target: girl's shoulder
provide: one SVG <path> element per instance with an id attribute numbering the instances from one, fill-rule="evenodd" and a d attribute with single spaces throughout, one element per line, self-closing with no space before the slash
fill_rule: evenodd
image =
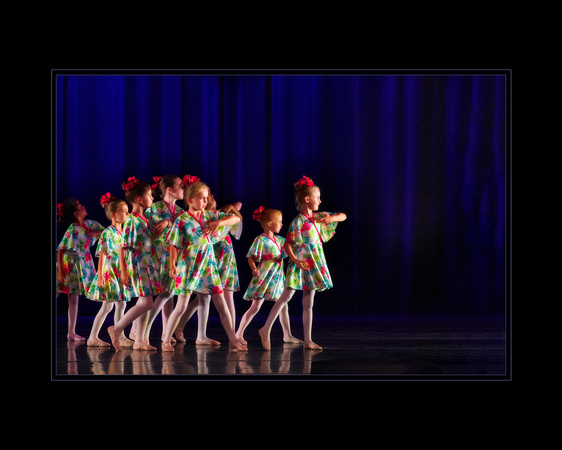
<path id="1" fill-rule="evenodd" d="M 188 213 L 187 211 L 182 211 L 182 213 L 177 216 L 176 221 L 180 221 L 187 222 L 191 220 L 192 220 L 192 218 Z"/>

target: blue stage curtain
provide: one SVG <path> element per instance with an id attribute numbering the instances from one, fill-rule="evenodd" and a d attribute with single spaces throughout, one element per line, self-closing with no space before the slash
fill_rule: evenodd
<path id="1" fill-rule="evenodd" d="M 338 225 L 336 236 L 324 245 L 335 288 L 317 295 L 315 311 L 326 314 L 445 313 L 502 313 L 505 305 L 506 173 L 507 80 L 505 74 L 272 75 L 80 74 L 57 75 L 55 82 L 56 174 L 56 203 L 71 195 L 86 205 L 91 218 L 108 225 L 98 199 L 107 191 L 122 198 L 121 181 L 132 175 L 151 184 L 153 175 L 194 174 L 208 183 L 220 204 L 243 201 L 244 237 L 235 244 L 243 292 L 251 277 L 244 257 L 253 239 L 262 230 L 251 218 L 251 211 L 261 205 L 283 210 L 283 236 L 296 213 L 292 184 L 306 174 L 323 190 L 321 210 L 346 212 L 348 220 Z"/>

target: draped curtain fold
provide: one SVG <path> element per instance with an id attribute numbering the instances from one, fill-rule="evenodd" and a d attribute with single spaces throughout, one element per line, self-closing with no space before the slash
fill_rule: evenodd
<path id="1" fill-rule="evenodd" d="M 506 78 L 505 74 L 441 75 L 96 75 L 69 74 L 56 76 L 56 157 L 56 203 L 71 195 L 86 205 L 90 217 L 108 226 L 98 199 L 107 191 L 122 198 L 121 182 L 131 175 L 152 184 L 153 175 L 193 173 L 208 183 L 219 204 L 242 201 L 245 228 L 241 240 L 234 243 L 243 291 L 251 277 L 244 258 L 252 241 L 262 230 L 251 218 L 251 211 L 261 205 L 283 210 L 283 236 L 296 213 L 292 183 L 307 174 L 323 190 L 321 210 L 346 212 L 348 220 L 338 225 L 336 236 L 324 246 L 335 287 L 318 295 L 314 311 L 326 314 L 442 313 L 499 313 L 505 307 L 506 169 Z"/>

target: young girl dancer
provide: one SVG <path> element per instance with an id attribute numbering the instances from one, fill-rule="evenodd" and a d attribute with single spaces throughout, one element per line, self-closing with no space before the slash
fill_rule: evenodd
<path id="1" fill-rule="evenodd" d="M 70 198 L 57 205 L 58 222 L 69 226 L 57 249 L 57 293 L 64 293 L 68 295 L 68 327 L 67 340 L 85 340 L 82 336 L 77 335 L 75 329 L 77 320 L 79 295 L 85 296 L 96 272 L 92 256 L 89 249 L 101 234 L 104 228 L 97 221 L 84 219 L 88 214 L 84 205 L 74 198 Z"/>
<path id="2" fill-rule="evenodd" d="M 286 276 L 286 286 L 283 293 L 272 309 L 264 326 L 259 331 L 263 346 L 266 350 L 270 349 L 270 333 L 272 325 L 283 306 L 291 299 L 297 289 L 303 291 L 303 314 L 304 348 L 319 350 L 323 348 L 312 341 L 312 311 L 315 292 L 329 289 L 333 286 L 321 242 L 326 242 L 334 236 L 337 223 L 346 220 L 347 216 L 343 213 L 316 213 L 321 202 L 320 197 L 320 190 L 309 177 L 304 176 L 294 184 L 297 207 L 300 213 L 292 222 L 289 228 L 284 248 L 290 259 Z"/>
<path id="3" fill-rule="evenodd" d="M 176 329 L 181 316 L 185 312 L 191 293 L 197 293 L 210 294 L 214 304 L 219 313 L 221 323 L 229 338 L 229 345 L 231 349 L 243 351 L 247 349 L 238 343 L 229 311 L 226 304 L 217 268 L 212 244 L 218 241 L 217 229 L 222 226 L 232 226 L 240 221 L 239 216 L 205 211 L 209 195 L 209 187 L 201 181 L 195 181 L 188 186 L 184 194 L 186 203 L 189 207 L 188 212 L 181 215 L 177 218 L 167 237 L 167 241 L 170 245 L 170 276 L 172 280 L 171 292 L 178 297 L 177 304 L 169 318 L 162 346 L 162 351 L 174 351 L 171 342 L 172 333 Z"/>
<path id="4" fill-rule="evenodd" d="M 152 186 L 153 190 L 157 191 L 162 199 L 152 204 L 145 214 L 151 217 L 152 222 L 156 224 L 153 229 L 152 243 L 155 250 L 155 259 L 159 262 L 157 273 L 163 292 L 157 297 L 151 310 L 145 332 L 145 339 L 148 340 L 151 328 L 155 318 L 162 308 L 162 337 L 166 327 L 168 318 L 173 310 L 173 302 L 167 301 L 174 297 L 168 290 L 171 283 L 169 276 L 169 262 L 170 258 L 169 247 L 166 241 L 167 234 L 178 216 L 185 211 L 175 203 L 183 198 L 183 193 L 184 185 L 181 178 L 175 175 L 166 175 L 161 177 L 153 177 L 156 183 Z"/>
<path id="5" fill-rule="evenodd" d="M 87 343 L 88 347 L 110 347 L 109 343 L 99 339 L 98 334 L 105 319 L 115 305 L 114 322 L 117 323 L 123 316 L 126 302 L 130 299 L 128 289 L 120 284 L 119 251 L 121 246 L 122 226 L 129 214 L 127 205 L 125 201 L 114 197 L 108 192 L 102 196 L 100 202 L 105 211 L 106 217 L 111 221 L 111 225 L 103 231 L 97 245 L 96 254 L 98 258 L 98 270 L 89 288 L 87 296 L 91 300 L 102 302 L 101 306 L 94 320 Z M 125 338 L 123 332 L 120 337 L 120 342 L 123 347 L 132 347 L 133 342 Z"/>
<path id="6" fill-rule="evenodd" d="M 239 201 L 231 205 L 226 205 L 218 211 L 225 213 L 231 213 L 237 215 L 241 221 L 231 227 L 223 227 L 221 237 L 224 233 L 224 237 L 218 242 L 213 244 L 213 248 L 217 265 L 217 269 L 221 279 L 221 283 L 223 287 L 225 300 L 230 313 L 233 327 L 235 330 L 235 316 L 234 293 L 240 290 L 237 265 L 230 234 L 239 239 L 242 229 L 242 217 L 239 211 L 242 205 Z M 183 332 L 185 325 L 197 309 L 198 329 L 196 341 L 196 345 L 203 345 L 220 346 L 220 342 L 207 337 L 206 334 L 211 298 L 210 294 L 201 294 L 200 292 L 195 300 L 189 303 L 185 312 L 182 316 L 174 333 L 179 342 L 186 342 Z M 217 206 L 214 196 L 210 192 L 208 202 L 206 208 L 207 211 L 216 212 Z"/>
<path id="7" fill-rule="evenodd" d="M 282 212 L 275 209 L 265 209 L 261 205 L 253 214 L 253 218 L 260 222 L 264 232 L 255 238 L 247 254 L 248 263 L 252 271 L 253 277 L 244 295 L 244 299 L 251 300 L 252 304 L 243 316 L 236 334 L 242 342 L 246 342 L 243 338 L 244 331 L 263 304 L 264 300 L 270 300 L 277 301 L 283 292 L 285 279 L 283 269 L 283 258 L 287 257 L 284 247 L 285 239 L 277 235 L 282 227 Z M 302 341 L 292 336 L 287 303 L 280 311 L 280 320 L 284 335 L 284 343 L 302 343 Z"/>
<path id="8" fill-rule="evenodd" d="M 150 185 L 131 176 L 123 185 L 126 201 L 132 205 L 132 212 L 123 224 L 122 241 L 119 252 L 120 280 L 121 284 L 128 287 L 130 297 L 138 297 L 137 301 L 114 326 L 108 327 L 108 332 L 111 338 L 112 344 L 117 350 L 121 350 L 119 338 L 125 327 L 136 320 L 137 327 L 133 349 L 138 350 L 156 350 L 156 348 L 148 344 L 144 338 L 144 334 L 149 312 L 153 304 L 153 294 L 161 292 L 155 269 L 156 265 L 153 259 L 151 239 L 152 221 L 144 214 L 144 210 L 151 206 L 153 199 Z"/>

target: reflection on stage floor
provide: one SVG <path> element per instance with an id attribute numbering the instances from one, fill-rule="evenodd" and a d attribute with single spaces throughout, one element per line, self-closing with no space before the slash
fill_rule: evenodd
<path id="1" fill-rule="evenodd" d="M 107 379 L 157 378 L 166 379 L 339 379 L 481 379 L 509 379 L 510 346 L 506 336 L 505 318 L 501 316 L 425 317 L 398 316 L 338 317 L 315 317 L 313 336 L 316 342 L 324 348 L 320 351 L 304 350 L 301 345 L 283 344 L 280 326 L 275 325 L 271 335 L 272 351 L 266 351 L 262 348 L 257 330 L 261 324 L 258 316 L 246 331 L 245 337 L 248 342 L 248 352 L 233 352 L 228 350 L 228 341 L 217 317 L 210 317 L 207 336 L 222 341 L 222 347 L 195 346 L 196 323 L 188 323 L 185 332 L 187 343 L 176 343 L 174 352 L 161 352 L 159 339 L 161 332 L 160 320 L 154 323 L 150 342 L 157 351 L 138 351 L 127 349 L 117 352 L 112 348 L 89 348 L 84 341 L 66 341 L 67 324 L 65 318 L 58 318 L 53 330 L 52 367 L 52 378 L 57 380 L 98 378 Z M 87 338 L 94 317 L 79 317 L 77 333 Z M 292 317 L 293 335 L 302 338 L 302 325 L 299 317 Z M 109 318 L 100 333 L 100 338 L 108 342 L 107 327 L 113 321 Z"/>

